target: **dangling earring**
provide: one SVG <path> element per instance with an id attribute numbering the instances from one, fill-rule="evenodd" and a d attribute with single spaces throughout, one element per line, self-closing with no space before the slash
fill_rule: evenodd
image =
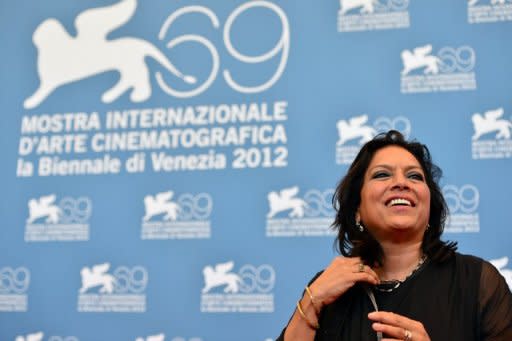
<path id="1" fill-rule="evenodd" d="M 359 220 L 357 223 L 356 221 L 356 226 L 360 232 L 364 232 L 364 227 L 360 222 Z"/>
<path id="2" fill-rule="evenodd" d="M 426 231 L 428 231 L 430 227 L 430 226 L 429 222 L 426 227 Z"/>

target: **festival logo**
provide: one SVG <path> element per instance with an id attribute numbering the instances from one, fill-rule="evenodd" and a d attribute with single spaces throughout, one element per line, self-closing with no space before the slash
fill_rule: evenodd
<path id="1" fill-rule="evenodd" d="M 79 339 L 75 336 L 69 336 L 65 337 L 59 336 L 55 336 L 55 335 L 45 338 L 43 332 L 34 332 L 36 333 L 32 333 L 25 335 L 20 335 L 15 338 L 15 341 L 79 341 Z"/>
<path id="2" fill-rule="evenodd" d="M 88 221 L 92 212 L 92 203 L 90 199 L 86 197 L 80 197 L 76 198 L 68 197 L 64 197 L 58 203 L 56 194 L 49 194 L 37 198 L 33 198 L 28 201 L 28 217 L 26 221 L 25 232 L 25 241 L 30 242 L 63 241 L 87 241 L 89 238 L 89 225 Z"/>
<path id="3" fill-rule="evenodd" d="M 28 334 L 24 336 L 17 336 L 15 339 L 15 341 L 43 341 L 44 333 L 42 332 L 38 332 L 34 333 Z"/>
<path id="4" fill-rule="evenodd" d="M 409 4 L 409 0 L 339 0 L 340 5 L 340 9 L 338 13 L 338 32 L 360 31 L 407 28 L 410 24 L 408 9 Z"/>
<path id="5" fill-rule="evenodd" d="M 138 337 L 134 340 L 136 341 L 165 341 L 165 334 L 163 333 L 162 333 L 154 335 L 148 336 L 146 338 L 142 337 Z M 202 341 L 202 339 L 198 337 L 187 338 L 179 336 L 177 336 L 169 340 L 172 341 Z"/>
<path id="6" fill-rule="evenodd" d="M 468 15 L 468 22 L 473 24 L 482 23 L 488 23 L 504 21 L 512 21 L 512 0 L 469 0 L 467 9 Z"/>
<path id="7" fill-rule="evenodd" d="M 79 290 L 78 303 L 78 312 L 127 312 L 142 313 L 146 311 L 146 298 L 145 291 L 148 281 L 148 274 L 146 269 L 141 266 L 135 266 L 131 268 L 124 266 L 120 266 L 111 273 L 108 272 L 110 268 L 110 263 L 103 263 L 88 267 L 83 267 L 80 272 L 81 278 L 81 286 Z"/>
<path id="8" fill-rule="evenodd" d="M 110 33 L 123 26 L 134 16 L 137 6 L 137 0 L 122 0 L 112 5 L 89 9 L 77 15 L 74 22 L 77 34 L 73 36 L 66 30 L 61 22 L 54 18 L 45 19 L 35 30 L 32 39 L 37 51 L 37 64 L 39 79 L 39 88 L 23 102 L 24 108 L 29 109 L 37 107 L 58 88 L 108 71 L 117 71 L 120 75 L 119 82 L 102 94 L 101 99 L 103 103 L 111 103 L 129 91 L 131 102 L 143 102 L 150 98 L 152 93 L 151 79 L 146 57 L 150 57 L 171 74 L 171 78 L 179 82 L 178 86 L 171 87 L 160 71 L 155 73 L 158 84 L 165 93 L 180 98 L 193 97 L 206 90 L 216 78 L 220 68 L 220 59 L 216 46 L 204 36 L 193 34 L 186 34 L 170 40 L 165 46 L 170 50 L 182 44 L 192 43 L 203 47 L 211 59 L 209 74 L 197 76 L 185 73 L 177 68 L 162 51 L 151 42 L 137 37 L 126 36 L 114 39 L 107 38 Z M 281 53 L 281 60 L 274 74 L 262 84 L 252 85 L 240 84 L 233 73 L 227 67 L 223 73 L 226 83 L 236 91 L 244 93 L 256 93 L 266 90 L 275 84 L 284 71 L 288 57 L 290 36 L 288 19 L 285 13 L 279 6 L 267 1 L 251 1 L 238 6 L 228 17 L 224 25 L 223 33 L 225 48 L 236 59 L 246 64 L 263 63 Z M 264 8 L 279 18 L 282 30 L 281 37 L 274 48 L 260 56 L 247 56 L 240 53 L 232 44 L 231 29 L 233 24 L 242 13 L 255 8 Z M 165 39 L 173 24 L 178 18 L 193 13 L 207 18 L 216 32 L 221 25 L 217 16 L 210 8 L 202 6 L 186 6 L 171 13 L 161 27 L 158 38 L 161 42 Z"/>
<path id="9" fill-rule="evenodd" d="M 267 264 L 256 266 L 248 264 L 244 265 L 236 272 L 234 271 L 234 261 L 229 261 L 224 263 L 220 263 L 213 266 L 209 265 L 203 268 L 204 286 L 202 289 L 201 302 L 201 312 L 214 313 L 225 313 L 229 312 L 250 313 L 270 313 L 274 311 L 274 296 L 272 292 L 275 284 L 276 273 L 273 267 Z"/>
<path id="10" fill-rule="evenodd" d="M 108 34 L 128 22 L 135 12 L 137 4 L 136 0 L 125 0 L 106 7 L 90 9 L 79 14 L 75 20 L 77 35 L 73 38 L 58 20 L 53 18 L 47 19 L 38 26 L 33 35 L 33 41 L 38 51 L 38 58 L 37 63 L 40 80 L 39 88 L 24 103 L 24 108 L 29 109 L 36 107 L 50 95 L 58 87 L 107 71 L 119 71 L 120 79 L 117 84 L 102 95 L 102 102 L 111 103 L 127 91 L 131 90 L 130 99 L 134 102 L 146 101 L 151 95 L 150 75 L 145 59 L 150 56 L 175 76 L 181 80 L 192 84 L 196 82 L 194 77 L 182 74 L 165 56 L 161 51 L 148 41 L 132 37 L 125 37 L 112 40 L 107 39 Z M 122 58 L 112 58 L 112 56 L 122 56 Z M 74 63 L 67 63 L 71 59 Z"/>
<path id="11" fill-rule="evenodd" d="M 134 340 L 137 341 L 164 341 L 165 339 L 165 334 L 161 333 L 159 334 L 153 335 L 145 337 L 138 337 Z"/>
<path id="12" fill-rule="evenodd" d="M 299 197 L 299 186 L 294 186 L 275 191 L 271 191 L 267 196 L 269 210 L 267 214 L 266 227 L 266 237 L 290 237 L 313 236 L 331 236 L 335 234 L 330 227 L 334 217 L 334 212 L 331 202 L 334 190 L 328 189 L 323 191 L 315 189 L 311 189 L 304 193 L 303 197 Z"/>
<path id="13" fill-rule="evenodd" d="M 505 110 L 501 107 L 496 109 L 486 111 L 484 114 L 474 113 L 471 119 L 473 124 L 474 132 L 472 139 L 472 159 L 500 159 L 512 157 L 512 121 L 503 117 Z"/>
<path id="14" fill-rule="evenodd" d="M 144 201 L 145 214 L 142 220 L 142 224 L 141 239 L 199 239 L 210 238 L 211 232 L 211 227 L 210 216 L 212 211 L 213 203 L 211 195 L 206 193 L 193 194 L 187 193 L 183 193 L 174 199 L 174 191 L 167 191 L 145 196 Z"/>
<path id="15" fill-rule="evenodd" d="M 372 124 L 368 124 L 369 116 L 365 114 L 354 116 L 346 120 L 339 120 L 336 124 L 338 135 L 338 140 L 336 143 L 336 164 L 350 164 L 354 160 L 362 145 L 371 140 L 376 134 L 388 131 L 392 129 L 399 131 L 403 134 L 406 139 L 409 138 L 412 129 L 410 120 L 406 117 L 402 116 L 391 117 L 381 116 L 376 118 Z"/>
<path id="16" fill-rule="evenodd" d="M 479 192 L 476 186 L 470 184 L 466 184 L 458 188 L 456 185 L 447 185 L 443 187 L 442 191 L 449 209 L 449 213 L 444 232 L 464 233 L 472 233 L 480 231 L 479 215 L 478 211 L 479 203 Z"/>
<path id="17" fill-rule="evenodd" d="M 490 260 L 490 262 L 500 273 L 505 279 L 510 289 L 512 290 L 512 270 L 508 264 L 509 263 L 509 258 L 505 256 L 497 259 Z"/>
<path id="18" fill-rule="evenodd" d="M 28 297 L 27 293 L 30 282 L 30 273 L 28 269 L 24 267 L 13 268 L 11 267 L 0 268 L 0 312 L 26 312 L 28 309 Z"/>
<path id="19" fill-rule="evenodd" d="M 473 70 L 475 66 L 476 58 L 475 51 L 469 46 L 462 46 L 457 48 L 451 47 L 443 47 L 434 55 L 432 45 L 428 44 L 426 45 L 417 47 L 411 50 L 403 50 L 401 53 L 403 68 L 401 72 L 401 93 L 408 93 L 442 92 L 451 91 L 475 90 L 477 87 L 475 74 Z"/>
<path id="20" fill-rule="evenodd" d="M 116 84 L 104 84 L 100 89 L 106 89 L 102 95 L 94 92 L 90 94 L 104 103 L 115 103 L 126 98 L 135 103 L 150 100 L 159 89 L 160 94 L 182 99 L 194 97 L 206 92 L 215 81 L 222 81 L 223 85 L 236 93 L 257 94 L 271 89 L 284 74 L 290 50 L 290 30 L 287 15 L 280 7 L 270 1 L 248 1 L 234 6 L 229 13 L 222 12 L 223 22 L 212 8 L 199 5 L 188 5 L 178 8 L 171 8 L 154 37 L 137 38 L 128 32 L 111 39 L 109 35 L 119 29 L 124 29 L 137 10 L 137 0 L 122 0 L 112 5 L 88 9 L 78 14 L 74 21 L 76 34 L 72 35 L 64 27 L 65 18 L 48 18 L 35 29 L 32 39 L 37 49 L 37 70 L 39 85 L 34 92 L 28 93 L 23 105 L 25 109 L 35 109 L 58 98 L 70 83 L 78 83 L 106 72 L 116 72 L 120 77 Z M 79 108 L 74 112 L 59 111 L 52 113 L 29 113 L 22 118 L 16 173 L 17 177 L 38 177 L 145 173 L 287 167 L 288 155 L 286 126 L 288 102 L 285 98 L 270 102 L 225 103 L 222 99 L 213 103 L 171 107 L 119 108 L 87 112 Z M 247 55 L 239 51 L 249 38 L 245 33 L 252 28 L 251 16 L 257 16 L 259 22 L 268 22 L 259 54 Z M 218 51 L 226 52 L 229 58 L 220 59 Z M 190 22 L 189 30 L 180 34 L 181 28 Z M 202 20 L 206 25 L 194 25 L 192 20 Z M 151 4 L 139 2 L 140 7 Z"/>

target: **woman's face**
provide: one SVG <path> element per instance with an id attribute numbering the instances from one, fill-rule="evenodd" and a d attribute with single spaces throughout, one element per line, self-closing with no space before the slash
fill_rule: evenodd
<path id="1" fill-rule="evenodd" d="M 361 194 L 361 201 L 356 217 L 361 220 L 365 227 L 369 229 L 377 240 L 391 239 L 401 236 L 415 236 L 421 240 L 429 219 L 430 209 L 430 191 L 425 181 L 425 175 L 419 163 L 413 155 L 404 148 L 397 146 L 388 146 L 377 151 L 374 155 L 365 174 Z"/>

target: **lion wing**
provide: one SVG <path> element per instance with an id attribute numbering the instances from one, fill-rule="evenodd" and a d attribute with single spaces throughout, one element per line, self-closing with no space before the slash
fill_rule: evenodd
<path id="1" fill-rule="evenodd" d="M 493 121 L 499 118 L 503 115 L 504 111 L 503 108 L 498 108 L 498 109 L 486 111 L 484 115 L 486 120 L 490 120 Z"/>
<path id="2" fill-rule="evenodd" d="M 124 0 L 111 6 L 95 8 L 84 11 L 78 15 L 75 21 L 75 26 L 77 30 L 77 34 L 80 38 L 95 39 L 106 39 L 107 34 L 126 23 L 134 15 L 137 4 L 137 0 Z"/>
<path id="3" fill-rule="evenodd" d="M 427 45 L 421 46 L 414 49 L 413 52 L 415 56 L 425 56 L 431 53 L 432 51 L 432 45 L 428 44 Z"/>
<path id="4" fill-rule="evenodd" d="M 292 186 L 294 187 L 286 188 L 280 191 L 280 196 L 282 199 L 289 198 L 287 199 L 291 198 L 297 194 L 298 194 L 299 190 L 298 186 Z"/>
<path id="5" fill-rule="evenodd" d="M 39 201 L 42 205 L 47 207 L 48 206 L 53 203 L 54 203 L 55 199 L 56 199 L 56 195 L 54 194 L 49 195 L 40 197 Z"/>
<path id="6" fill-rule="evenodd" d="M 108 263 L 102 263 L 104 264 L 99 264 L 92 267 L 92 272 L 96 274 L 105 273 L 109 270 L 110 266 L 110 264 Z"/>
<path id="7" fill-rule="evenodd" d="M 156 200 L 159 202 L 166 202 L 170 200 L 173 196 L 173 191 L 166 191 L 168 192 L 164 192 L 156 194 Z"/>
<path id="8" fill-rule="evenodd" d="M 354 117 L 349 120 L 349 125 L 352 127 L 361 126 L 367 122 L 368 120 L 368 115 L 364 114 L 359 116 Z"/>
<path id="9" fill-rule="evenodd" d="M 233 261 L 229 261 L 229 262 L 217 264 L 215 267 L 215 272 L 219 274 L 222 273 L 227 273 L 231 270 L 232 270 L 234 266 L 234 262 Z"/>

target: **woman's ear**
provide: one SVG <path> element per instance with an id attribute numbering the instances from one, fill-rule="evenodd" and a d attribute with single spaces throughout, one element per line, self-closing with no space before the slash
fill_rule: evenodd
<path id="1" fill-rule="evenodd" d="M 355 218 L 356 222 L 360 222 L 361 220 L 360 214 L 358 209 L 356 212 Z"/>

